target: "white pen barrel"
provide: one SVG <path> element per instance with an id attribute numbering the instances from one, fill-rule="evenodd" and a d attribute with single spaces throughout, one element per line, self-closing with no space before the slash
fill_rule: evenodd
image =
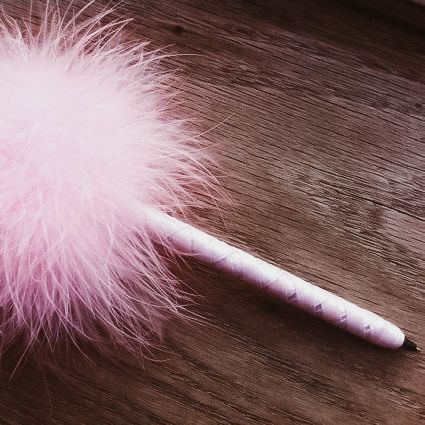
<path id="1" fill-rule="evenodd" d="M 167 243 L 184 255 L 190 255 L 227 273 L 273 294 L 279 298 L 358 336 L 383 347 L 392 348 L 398 348 L 402 346 L 405 337 L 403 333 L 397 326 L 377 315 L 314 285 L 292 274 L 226 243 L 200 230 L 169 216 L 153 210 L 146 210 L 147 221 L 162 239 L 166 237 Z"/>

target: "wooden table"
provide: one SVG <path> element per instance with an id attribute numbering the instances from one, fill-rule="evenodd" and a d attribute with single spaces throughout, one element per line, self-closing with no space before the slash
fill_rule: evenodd
<path id="1" fill-rule="evenodd" d="M 152 40 L 152 47 L 166 47 L 166 52 L 180 54 L 163 62 L 170 71 L 178 68 L 183 81 L 181 114 L 192 117 L 199 132 L 214 145 L 212 149 L 223 170 L 221 182 L 235 204 L 219 213 L 204 214 L 197 224 L 321 286 L 392 319 L 419 343 L 425 342 L 425 222 L 425 35 L 419 26 L 412 27 L 385 14 L 373 12 L 355 2 L 298 0 L 222 0 L 125 0 L 117 13 L 134 18 L 129 28 L 135 39 Z M 425 363 L 423 354 L 381 350 L 291 308 L 277 305 L 257 292 L 223 276 L 198 268 L 188 283 L 199 295 L 191 311 L 204 315 L 203 324 L 170 323 L 165 327 L 163 344 L 153 354 L 154 359 L 139 359 L 118 353 L 111 358 L 93 355 L 90 362 L 77 353 L 63 365 L 63 376 L 39 370 L 30 358 L 10 377 L 14 356 L 13 349 L 3 358 L 0 391 L 0 424 L 132 425 L 377 424 L 425 424 Z M 30 0 L 4 0 L 2 4 L 13 16 L 27 16 Z M 106 2 L 100 0 L 87 11 L 91 15 Z M 42 7 L 34 0 L 35 11 Z"/>

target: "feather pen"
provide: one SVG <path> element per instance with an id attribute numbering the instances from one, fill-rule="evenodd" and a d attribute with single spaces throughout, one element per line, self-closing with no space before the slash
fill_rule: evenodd
<path id="1" fill-rule="evenodd" d="M 187 134 L 181 121 L 169 117 L 167 107 L 169 99 L 165 75 L 156 69 L 160 55 L 146 52 L 145 45 L 124 43 L 121 38 L 125 22 L 102 23 L 108 11 L 80 23 L 74 18 L 67 22 L 58 14 L 47 12 L 37 32 L 3 14 L 0 25 L 0 326 L 4 346 L 23 334 L 28 347 L 41 341 L 53 347 L 63 332 L 73 341 L 82 337 L 95 342 L 105 335 L 109 340 L 128 349 L 136 349 L 148 344 L 149 336 L 159 331 L 162 318 L 171 312 L 178 313 L 181 295 L 177 282 L 157 248 L 158 241 L 173 256 L 190 255 L 268 291 L 282 299 L 376 344 L 386 347 L 416 349 L 399 328 L 380 317 L 221 241 L 173 217 L 186 206 L 194 203 L 196 190 L 207 190 L 212 183 L 207 168 L 208 159 L 198 141 Z"/>

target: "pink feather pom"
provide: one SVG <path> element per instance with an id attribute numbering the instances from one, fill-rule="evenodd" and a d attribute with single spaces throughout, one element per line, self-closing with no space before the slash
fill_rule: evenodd
<path id="1" fill-rule="evenodd" d="M 73 20 L 65 25 L 57 14 L 50 14 L 38 31 L 32 31 L 3 15 L 0 27 L 0 165 L 0 327 L 6 346 L 18 335 L 23 335 L 29 347 L 40 341 L 53 347 L 63 333 L 71 340 L 83 338 L 97 342 L 105 338 L 130 349 L 139 348 L 149 342 L 149 335 L 158 331 L 161 318 L 171 311 L 178 311 L 179 292 L 164 260 L 158 252 L 141 213 L 145 205 L 167 213 L 193 202 L 190 188 L 204 184 L 209 178 L 200 164 L 204 160 L 194 138 L 188 138 L 180 122 L 169 118 L 166 108 L 171 96 L 164 83 L 164 74 L 157 72 L 158 56 L 145 53 L 143 45 L 120 44 L 123 22 L 101 25 L 105 13 L 79 25 Z"/>

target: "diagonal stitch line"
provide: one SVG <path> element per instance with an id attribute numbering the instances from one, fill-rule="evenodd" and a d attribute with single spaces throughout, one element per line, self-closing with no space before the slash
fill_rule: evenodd
<path id="1" fill-rule="evenodd" d="M 287 301 L 293 302 L 297 303 L 297 295 L 296 286 L 294 282 L 294 277 L 290 275 L 289 276 L 289 281 L 292 285 L 293 289 L 293 293 L 287 297 Z"/>
<path id="2" fill-rule="evenodd" d="M 274 284 L 278 281 L 280 281 L 282 277 L 286 275 L 286 273 L 285 271 L 281 271 L 279 275 L 267 282 L 261 282 L 265 285 L 262 285 L 262 287 L 267 288 Z M 282 278 L 283 283 L 280 285 L 283 287 L 287 286 L 287 279 Z"/>
<path id="3" fill-rule="evenodd" d="M 344 313 L 340 314 L 340 317 L 337 323 L 339 327 L 347 327 L 348 325 L 348 317 L 347 310 L 344 304 L 340 302 L 337 304 L 342 308 L 343 312 Z"/>

